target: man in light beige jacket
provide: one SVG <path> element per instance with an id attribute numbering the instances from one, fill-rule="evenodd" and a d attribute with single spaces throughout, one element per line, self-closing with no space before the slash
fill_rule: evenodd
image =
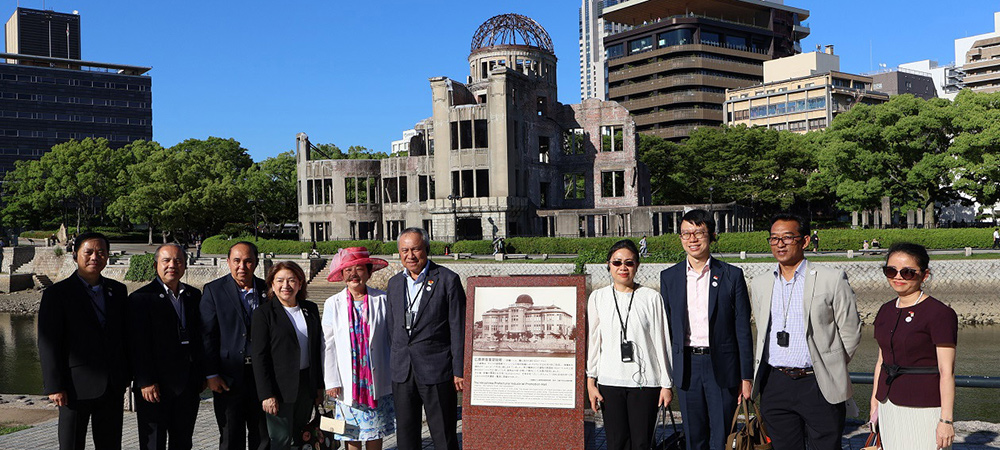
<path id="1" fill-rule="evenodd" d="M 755 277 L 751 285 L 751 304 L 757 327 L 754 393 L 761 392 L 761 410 L 774 450 L 802 450 L 807 440 L 812 450 L 840 449 L 846 410 L 845 402 L 853 395 L 848 369 L 848 364 L 859 344 L 861 335 L 855 295 L 843 271 L 812 264 L 805 260 L 804 253 L 810 242 L 809 225 L 801 217 L 791 214 L 780 214 L 772 217 L 769 241 L 772 252 L 778 262 L 774 270 Z"/>

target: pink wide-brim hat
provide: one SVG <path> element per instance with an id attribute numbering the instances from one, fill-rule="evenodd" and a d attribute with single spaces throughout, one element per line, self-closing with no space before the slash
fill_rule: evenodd
<path id="1" fill-rule="evenodd" d="M 372 258 L 367 248 L 362 247 L 341 248 L 332 259 L 330 264 L 331 270 L 326 279 L 331 282 L 338 282 L 343 281 L 343 276 L 342 272 L 344 268 L 360 265 L 372 264 L 372 273 L 388 266 L 388 261 L 378 258 Z"/>

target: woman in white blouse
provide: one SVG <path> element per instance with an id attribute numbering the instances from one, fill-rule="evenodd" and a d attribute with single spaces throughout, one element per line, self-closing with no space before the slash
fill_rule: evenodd
<path id="1" fill-rule="evenodd" d="M 632 240 L 622 240 L 613 245 L 608 253 L 608 268 L 614 284 L 594 291 L 588 301 L 588 332 L 587 379 L 588 395 L 592 409 L 603 411 L 607 446 L 608 450 L 649 449 L 654 429 L 658 406 L 666 406 L 672 399 L 669 353 L 670 344 L 666 326 L 666 316 L 662 298 L 656 290 L 639 285 L 633 281 L 639 267 L 639 252 Z"/>

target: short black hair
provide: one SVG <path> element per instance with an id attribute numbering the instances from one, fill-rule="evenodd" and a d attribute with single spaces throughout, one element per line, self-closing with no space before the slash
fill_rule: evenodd
<path id="1" fill-rule="evenodd" d="M 789 212 L 782 212 L 771 216 L 769 230 L 778 221 L 793 221 L 798 224 L 797 231 L 800 236 L 810 236 L 810 226 L 808 222 L 803 219 L 801 215 Z"/>
<path id="2" fill-rule="evenodd" d="M 232 249 L 239 245 L 244 245 L 248 247 L 253 256 L 255 260 L 259 261 L 259 251 L 257 247 L 254 243 L 247 241 L 239 241 L 230 246 L 227 254 L 227 258 L 231 257 Z"/>
<path id="3" fill-rule="evenodd" d="M 101 240 L 104 244 L 106 251 L 110 251 L 110 243 L 108 239 L 104 234 L 97 232 L 86 232 L 77 236 L 74 241 L 73 248 L 74 252 L 74 257 L 79 249 L 83 243 L 89 240 Z"/>
<path id="4" fill-rule="evenodd" d="M 709 234 L 709 238 L 710 242 L 714 242 L 717 238 L 716 233 L 716 223 L 711 213 L 702 209 L 693 209 L 684 214 L 681 220 L 691 223 L 697 226 L 705 225 Z"/>
<path id="5" fill-rule="evenodd" d="M 619 241 L 612 245 L 607 254 L 606 261 L 610 261 L 613 254 L 617 251 L 624 248 L 630 250 L 634 254 L 636 262 L 639 262 L 640 258 L 639 251 L 635 243 L 631 240 L 627 239 L 624 239 Z"/>
<path id="6" fill-rule="evenodd" d="M 929 266 L 929 255 L 926 248 L 923 246 L 918 244 L 907 242 L 899 242 L 892 245 L 887 252 L 886 259 L 886 263 L 893 254 L 898 252 L 906 254 L 912 257 L 916 260 L 919 267 L 922 271 L 926 271 Z"/>

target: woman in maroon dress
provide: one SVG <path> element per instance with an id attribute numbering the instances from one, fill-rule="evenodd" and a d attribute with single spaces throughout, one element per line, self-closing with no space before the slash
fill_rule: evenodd
<path id="1" fill-rule="evenodd" d="M 924 292 L 923 285 L 930 275 L 928 254 L 924 246 L 908 243 L 897 243 L 890 247 L 883 271 L 897 297 L 882 305 L 874 322 L 874 334 L 879 346 L 879 356 L 874 370 L 876 385 L 871 398 L 872 422 L 878 422 L 884 450 L 933 450 L 950 448 L 954 438 L 953 413 L 955 388 L 954 371 L 957 337 L 957 315 L 953 309 Z"/>

